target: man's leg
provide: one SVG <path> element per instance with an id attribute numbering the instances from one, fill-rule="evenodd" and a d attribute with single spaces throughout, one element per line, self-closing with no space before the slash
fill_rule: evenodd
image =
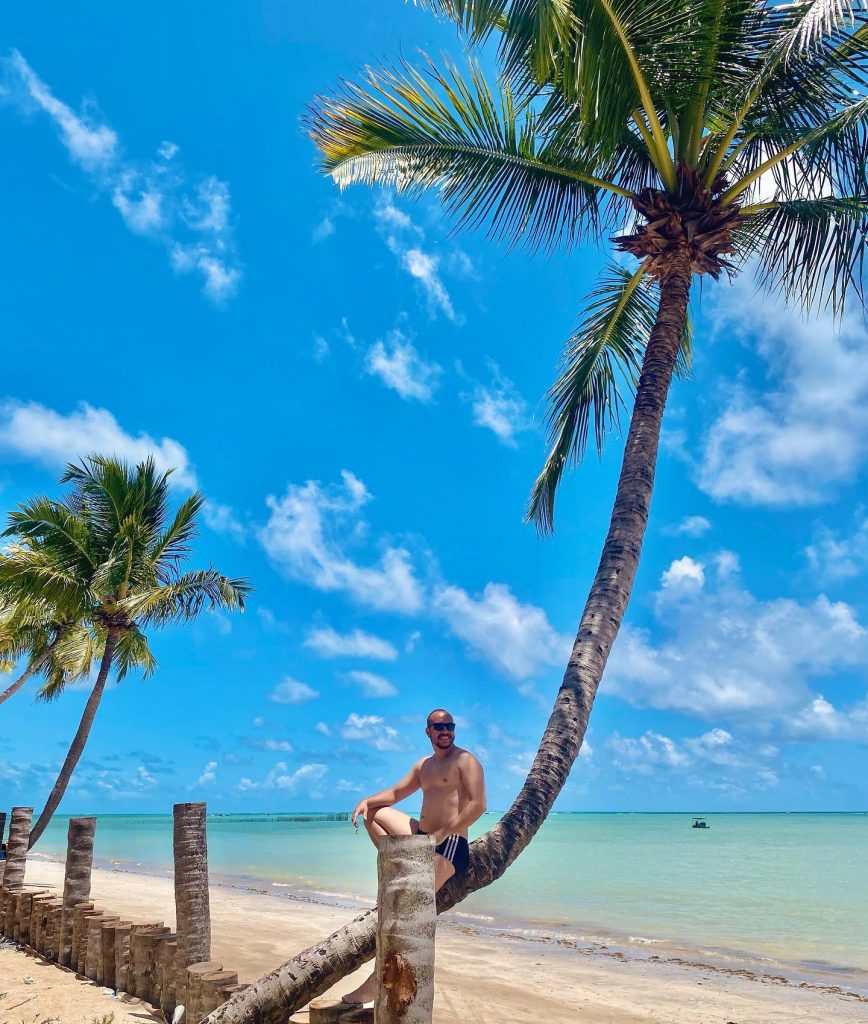
<path id="1" fill-rule="evenodd" d="M 415 834 L 418 829 L 418 822 L 403 812 L 391 807 L 380 808 L 372 817 L 363 819 L 367 831 L 374 845 L 378 848 L 380 839 L 386 835 L 398 836 Z"/>

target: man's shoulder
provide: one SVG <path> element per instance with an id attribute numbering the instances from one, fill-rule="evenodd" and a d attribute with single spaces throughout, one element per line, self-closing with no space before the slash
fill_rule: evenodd
<path id="1" fill-rule="evenodd" d="M 477 757 L 470 751 L 464 748 L 460 748 L 457 752 L 457 759 L 459 763 L 474 763 L 478 764 L 480 763 Z"/>

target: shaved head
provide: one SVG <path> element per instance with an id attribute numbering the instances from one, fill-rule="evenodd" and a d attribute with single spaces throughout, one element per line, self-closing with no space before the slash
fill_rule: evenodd
<path id="1" fill-rule="evenodd" d="M 454 717 L 449 712 L 441 708 L 437 708 L 428 713 L 426 720 L 426 724 L 428 724 L 437 716 L 444 716 L 448 719 L 452 719 Z"/>

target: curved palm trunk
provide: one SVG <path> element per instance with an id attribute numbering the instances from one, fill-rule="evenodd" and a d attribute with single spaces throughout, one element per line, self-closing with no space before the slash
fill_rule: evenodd
<path id="1" fill-rule="evenodd" d="M 449 909 L 470 893 L 498 879 L 534 837 L 566 781 L 584 738 L 591 707 L 631 593 L 649 513 L 663 411 L 685 326 L 692 272 L 686 252 L 675 255 L 665 278 L 661 280 L 659 309 L 643 362 L 609 529 L 566 672 L 532 768 L 517 799 L 498 824 L 472 844 L 470 868 L 460 879 L 452 879 L 438 894 L 438 912 Z M 373 956 L 376 915 L 371 911 L 280 967 L 226 1003 L 207 1018 L 209 1024 L 227 1023 L 276 1024 Z"/>
<path id="2" fill-rule="evenodd" d="M 119 636 L 119 631 L 113 627 L 108 633 L 101 663 L 96 682 L 85 706 L 80 723 L 55 784 L 37 821 L 30 834 L 29 849 L 38 841 L 62 799 L 75 768 L 83 752 L 100 702 L 105 688 Z"/>
<path id="3" fill-rule="evenodd" d="M 35 661 L 29 663 L 24 672 L 5 690 L 0 695 L 0 704 L 6 701 L 18 691 L 36 673 L 37 673 L 46 662 L 54 651 L 58 644 L 59 637 L 51 643 L 42 656 Z"/>

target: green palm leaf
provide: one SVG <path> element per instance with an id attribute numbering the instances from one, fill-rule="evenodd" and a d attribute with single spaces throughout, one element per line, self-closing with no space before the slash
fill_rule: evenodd
<path id="1" fill-rule="evenodd" d="M 424 73 L 405 64 L 396 69 L 369 70 L 362 85 L 346 84 L 335 96 L 318 98 L 305 122 L 323 156 L 322 167 L 342 187 L 358 182 L 394 186 L 399 192 L 414 194 L 433 185 L 460 226 L 476 227 L 487 222 L 491 235 L 536 246 L 570 245 L 584 237 L 600 235 L 601 207 L 628 192 L 599 174 L 607 170 L 593 152 L 566 147 L 557 136 L 551 140 L 537 131 L 538 114 L 506 87 L 495 97 L 474 63 L 466 80 L 451 63 L 444 72 L 427 60 Z"/>

